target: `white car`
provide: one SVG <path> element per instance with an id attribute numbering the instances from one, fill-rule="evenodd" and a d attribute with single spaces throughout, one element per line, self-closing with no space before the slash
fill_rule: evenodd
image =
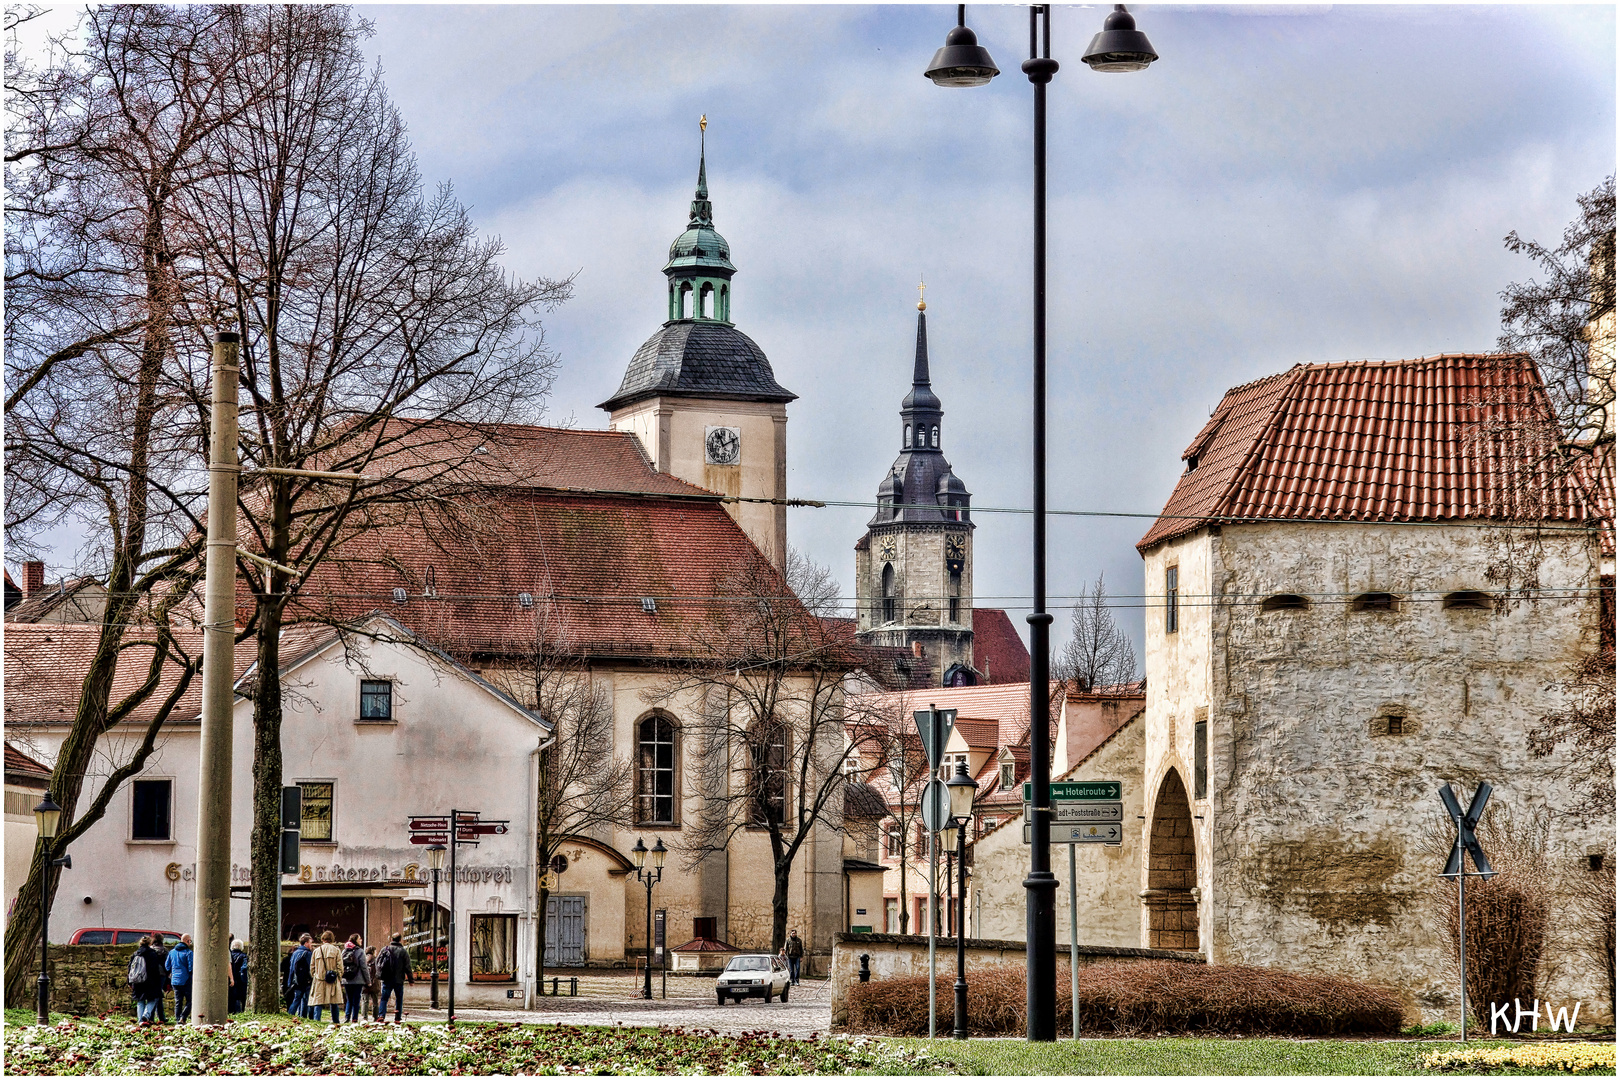
<path id="1" fill-rule="evenodd" d="M 786 960 L 765 953 L 734 956 L 716 980 L 716 992 L 719 1005 L 724 1005 L 729 997 L 739 1000 L 745 997 L 761 997 L 768 1002 L 778 993 L 781 1001 L 787 1001 L 790 983 Z"/>

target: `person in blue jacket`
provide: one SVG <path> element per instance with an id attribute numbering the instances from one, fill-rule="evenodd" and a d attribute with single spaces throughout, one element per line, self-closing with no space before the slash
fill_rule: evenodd
<path id="1" fill-rule="evenodd" d="M 308 996 L 312 981 L 310 966 L 312 936 L 305 932 L 300 938 L 297 946 L 291 953 L 288 970 L 288 989 L 290 993 L 289 1013 L 295 1017 L 307 1018 L 308 1010 Z"/>
<path id="2" fill-rule="evenodd" d="M 193 954 L 190 936 L 183 934 L 178 944 L 169 953 L 164 963 L 175 997 L 176 1023 L 184 1023 L 189 1019 L 191 1008 Z"/>

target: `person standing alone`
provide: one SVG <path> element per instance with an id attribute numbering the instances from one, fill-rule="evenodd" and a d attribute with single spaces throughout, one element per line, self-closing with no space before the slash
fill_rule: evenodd
<path id="1" fill-rule="evenodd" d="M 249 960 L 245 944 L 239 939 L 232 939 L 230 951 L 230 981 L 228 995 L 228 1013 L 244 1013 L 247 996 Z"/>
<path id="2" fill-rule="evenodd" d="M 787 960 L 791 982 L 794 986 L 799 984 L 802 959 L 804 955 L 804 942 L 799 936 L 796 929 L 792 929 L 783 949 L 783 954 Z"/>
<path id="3" fill-rule="evenodd" d="M 193 955 L 190 935 L 181 935 L 180 942 L 172 949 L 164 962 L 175 997 L 175 1023 L 184 1023 L 190 1018 L 191 1006 Z"/>
<path id="4" fill-rule="evenodd" d="M 311 981 L 310 1002 L 313 1019 L 319 1020 L 322 1008 L 330 1006 L 333 1024 L 341 1023 L 339 1010 L 344 1001 L 344 993 L 341 981 L 343 962 L 341 952 L 335 942 L 333 931 L 328 930 L 321 933 L 321 942 L 312 952 L 310 962 Z"/>

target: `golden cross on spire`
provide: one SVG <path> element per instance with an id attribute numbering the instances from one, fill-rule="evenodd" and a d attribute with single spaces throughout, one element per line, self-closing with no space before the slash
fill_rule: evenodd
<path id="1" fill-rule="evenodd" d="M 700 132 L 706 132 L 706 114 L 700 115 Z"/>
<path id="2" fill-rule="evenodd" d="M 924 311 L 926 308 L 924 297 L 925 283 L 920 279 L 918 287 L 919 293 L 919 299 L 917 307 L 919 311 Z"/>

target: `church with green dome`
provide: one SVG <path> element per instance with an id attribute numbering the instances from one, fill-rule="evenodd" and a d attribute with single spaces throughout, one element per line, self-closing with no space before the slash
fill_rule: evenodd
<path id="1" fill-rule="evenodd" d="M 635 432 L 657 470 L 713 491 L 753 499 L 786 500 L 786 405 L 797 397 L 778 383 L 763 349 L 732 323 L 733 266 L 729 242 L 717 231 L 706 178 L 706 147 L 701 149 L 698 180 L 686 228 L 673 241 L 663 271 L 668 281 L 667 320 L 633 355 L 617 391 L 599 406 L 610 413 L 610 428 Z M 775 566 L 786 566 L 786 506 L 779 503 L 726 503 L 729 513 Z"/>

